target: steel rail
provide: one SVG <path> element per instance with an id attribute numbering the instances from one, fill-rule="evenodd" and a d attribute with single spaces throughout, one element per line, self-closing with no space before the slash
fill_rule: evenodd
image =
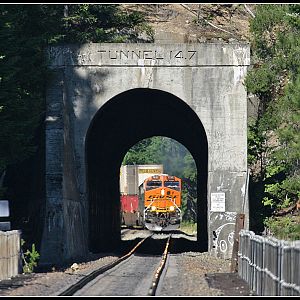
<path id="1" fill-rule="evenodd" d="M 120 263 L 132 255 L 141 244 L 147 239 L 153 235 L 153 234 L 145 238 L 138 243 L 126 254 L 125 255 L 109 264 L 103 266 L 87 275 L 83 278 L 74 284 L 58 295 L 59 296 L 70 296 L 77 292 L 77 291 L 81 289 L 87 284 L 99 275 L 112 268 Z"/>
<path id="2" fill-rule="evenodd" d="M 171 236 L 170 234 L 166 243 L 165 250 L 164 250 L 160 264 L 155 273 L 152 282 L 152 284 L 148 292 L 148 296 L 155 296 L 155 295 L 160 278 L 163 270 L 164 269 L 168 253 Z"/>

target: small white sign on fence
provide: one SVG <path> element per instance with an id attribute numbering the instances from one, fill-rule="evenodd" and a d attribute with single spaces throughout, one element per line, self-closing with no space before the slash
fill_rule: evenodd
<path id="1" fill-rule="evenodd" d="M 7 200 L 0 200 L 0 217 L 9 217 L 9 201 Z"/>
<path id="2" fill-rule="evenodd" d="M 211 193 L 211 209 L 209 210 L 216 212 L 225 212 L 225 193 L 223 192 L 220 192 L 216 193 Z"/>

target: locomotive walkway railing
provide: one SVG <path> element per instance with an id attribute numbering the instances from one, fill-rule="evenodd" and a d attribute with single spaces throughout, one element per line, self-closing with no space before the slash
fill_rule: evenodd
<path id="1" fill-rule="evenodd" d="M 242 229 L 239 234 L 238 267 L 239 276 L 249 284 L 250 288 L 256 295 L 263 296 L 300 295 L 300 240 L 296 241 L 291 241 L 279 240 L 272 237 L 264 237 L 256 235 L 254 232 Z"/>

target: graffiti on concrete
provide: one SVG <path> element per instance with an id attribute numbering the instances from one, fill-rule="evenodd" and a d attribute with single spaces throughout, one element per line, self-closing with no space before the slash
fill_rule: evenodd
<path id="1" fill-rule="evenodd" d="M 233 248 L 234 238 L 235 223 L 236 217 L 236 212 L 211 212 L 210 217 L 210 223 L 211 231 L 213 234 L 213 242 L 212 242 L 215 253 L 220 253 L 224 255 L 228 252 L 229 248 Z"/>

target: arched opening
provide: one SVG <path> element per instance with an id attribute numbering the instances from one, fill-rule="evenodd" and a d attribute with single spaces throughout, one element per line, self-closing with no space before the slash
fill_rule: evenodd
<path id="1" fill-rule="evenodd" d="M 207 224 L 207 188 L 208 166 L 208 151 L 207 138 L 203 126 L 196 113 L 183 101 L 170 93 L 154 89 L 139 88 L 127 91 L 112 98 L 97 112 L 92 121 L 86 137 L 86 152 L 87 188 L 89 208 L 89 249 L 93 252 L 112 250 L 120 243 L 120 206 L 119 173 L 123 158 L 129 149 L 140 140 L 154 136 L 166 136 L 176 140 L 187 148 L 195 160 L 197 171 L 197 239 L 199 246 L 199 250 L 207 250 L 208 241 Z"/>
<path id="2" fill-rule="evenodd" d="M 130 234 L 132 238 L 136 238 L 136 234 L 127 233 L 128 229 L 133 229 L 132 233 L 136 233 L 140 230 L 140 235 L 144 237 L 143 229 L 154 227 L 158 232 L 160 228 L 159 223 L 163 224 L 162 231 L 183 232 L 191 237 L 195 237 L 197 232 L 197 171 L 195 162 L 192 156 L 186 147 L 174 139 L 163 136 L 155 136 L 153 137 L 144 139 L 135 144 L 126 154 L 122 162 L 122 166 L 120 171 L 121 215 L 121 227 L 124 231 L 121 230 L 121 236 L 122 240 L 127 240 Z M 166 173 L 169 176 L 175 176 L 180 182 L 180 187 L 177 191 L 177 183 L 170 182 L 166 182 L 166 186 L 172 186 L 173 189 L 164 194 L 168 200 L 171 194 L 175 197 L 179 196 L 181 200 L 177 200 L 179 206 L 169 211 L 169 206 L 173 206 L 171 202 L 167 201 L 161 201 L 148 203 L 146 210 L 155 217 L 151 220 L 150 224 L 146 224 L 144 212 L 145 207 L 144 182 L 154 175 L 159 176 Z M 156 188 L 155 192 L 151 187 L 148 191 L 148 197 L 152 198 L 154 194 L 160 193 Z M 160 209 L 156 210 L 155 202 L 160 205 Z M 161 183 L 150 183 L 156 186 Z M 151 213 L 152 207 L 155 212 Z"/>

